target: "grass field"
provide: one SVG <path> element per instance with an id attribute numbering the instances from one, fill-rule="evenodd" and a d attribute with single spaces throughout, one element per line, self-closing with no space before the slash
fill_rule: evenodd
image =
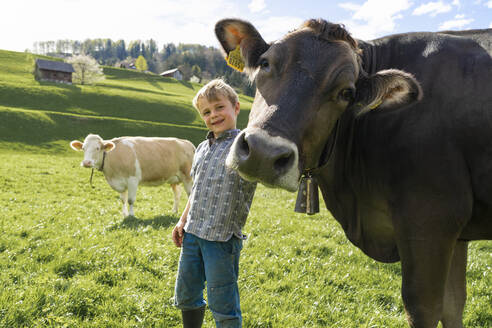
<path id="1" fill-rule="evenodd" d="M 171 136 L 186 138 L 197 144 L 203 139 L 206 132 L 205 127 L 191 104 L 191 100 L 201 85 L 134 71 L 109 67 L 104 67 L 105 80 L 93 86 L 87 85 L 72 85 L 35 81 L 33 74 L 35 58 L 30 54 L 0 51 L 0 148 L 6 149 L 31 150 L 41 149 L 45 152 L 67 152 L 71 150 L 65 146 L 67 141 L 84 138 L 88 133 L 97 133 L 108 139 L 113 137 L 126 135 Z M 238 127 L 245 127 L 252 100 L 250 97 L 240 96 L 241 110 L 238 120 Z"/>
<path id="2" fill-rule="evenodd" d="M 29 76 L 31 57 L 27 55 L 0 51 L 0 206 L 0 327 L 180 327 L 180 313 L 171 305 L 179 252 L 169 237 L 178 217 L 172 214 L 172 192 L 168 186 L 139 188 L 135 209 L 136 217 L 122 218 L 119 197 L 106 183 L 101 173 L 95 172 L 94 189 L 89 186 L 90 171 L 79 166 L 83 155 L 69 150 L 68 142 L 92 132 L 107 138 L 122 135 L 175 135 L 199 142 L 206 133 L 189 103 L 198 86 L 106 67 L 107 80 L 98 86 L 72 86 L 38 83 Z M 309 216 L 293 213 L 295 194 L 259 186 L 245 230 L 249 237 L 242 251 L 239 282 L 245 327 L 265 328 L 334 327 L 360 328 L 407 327 L 400 294 L 401 274 L 399 264 L 384 264 L 371 260 L 349 242 L 340 227 L 323 206 L 320 214 Z M 468 271 L 468 298 L 465 316 L 465 327 L 492 327 L 492 241 L 481 241 L 470 244 Z M 242 98 L 244 109 L 240 123 L 244 125 L 252 99 Z M 207 312 L 204 327 L 214 327 L 211 313 Z M 183 114 L 172 116 L 173 101 Z M 186 205 L 182 197 L 180 210 Z M 142 116 L 131 110 L 142 110 Z"/>
<path id="3" fill-rule="evenodd" d="M 90 171 L 79 166 L 81 155 L 68 156 L 3 151 L 0 169 L 0 214 L 0 327 L 179 327 L 179 313 L 171 305 L 179 250 L 171 243 L 170 232 L 179 217 L 172 215 L 172 193 L 169 187 L 142 187 L 137 196 L 136 217 L 123 219 L 117 193 L 111 190 L 99 172 L 94 179 L 94 190 L 88 184 Z M 368 258 L 348 242 L 341 229 L 324 208 L 319 215 L 309 216 L 293 213 L 294 194 L 259 186 L 245 230 L 249 234 L 241 258 L 240 284 L 245 327 L 407 327 L 400 297 L 400 268 L 398 264 L 381 264 Z M 492 327 L 491 266 L 491 242 L 476 242 L 471 244 L 468 274 L 468 303 L 465 315 L 466 327 Z M 207 313 L 205 327 L 214 327 L 210 313 Z M 183 196 L 181 207 L 186 203 Z"/>

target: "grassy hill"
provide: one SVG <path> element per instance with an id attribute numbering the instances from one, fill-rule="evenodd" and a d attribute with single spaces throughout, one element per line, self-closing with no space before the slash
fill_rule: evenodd
<path id="1" fill-rule="evenodd" d="M 0 50 L 0 149 L 24 149 L 48 151 L 68 151 L 67 142 L 74 139 L 82 139 L 89 133 L 96 133 L 107 139 L 124 135 L 163 136 L 174 136 L 188 139 L 196 144 L 203 140 L 206 129 L 190 102 L 201 85 L 134 71 L 109 67 L 104 67 L 105 80 L 93 86 L 83 85 L 70 85 L 35 81 L 33 73 L 36 55 Z M 252 101 L 250 97 L 240 96 L 241 110 L 237 125 L 241 128 L 245 126 Z"/>

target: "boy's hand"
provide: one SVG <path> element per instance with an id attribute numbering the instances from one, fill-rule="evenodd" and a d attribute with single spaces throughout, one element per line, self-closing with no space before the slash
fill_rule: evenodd
<path id="1" fill-rule="evenodd" d="M 174 243 L 177 247 L 181 247 L 182 246 L 184 231 L 184 224 L 180 221 L 174 228 L 172 232 L 172 238 Z"/>
<path id="2" fill-rule="evenodd" d="M 181 216 L 179 221 L 174 228 L 172 232 L 172 237 L 174 244 L 178 247 L 182 247 L 184 232 L 184 227 L 186 223 L 187 219 L 188 212 L 190 208 L 190 200 L 188 200 L 187 204 L 183 213 Z"/>

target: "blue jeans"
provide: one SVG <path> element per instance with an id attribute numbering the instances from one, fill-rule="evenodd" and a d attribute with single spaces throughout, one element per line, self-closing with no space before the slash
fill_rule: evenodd
<path id="1" fill-rule="evenodd" d="M 204 307 L 206 303 L 203 297 L 203 291 L 205 287 L 205 281 L 207 281 L 207 288 L 208 304 L 216 323 L 216 327 L 242 327 L 242 320 L 239 293 L 237 284 L 240 252 L 242 248 L 242 240 L 234 236 L 226 242 L 207 241 L 185 231 L 183 241 L 175 289 L 175 306 L 182 310 L 190 310 Z"/>

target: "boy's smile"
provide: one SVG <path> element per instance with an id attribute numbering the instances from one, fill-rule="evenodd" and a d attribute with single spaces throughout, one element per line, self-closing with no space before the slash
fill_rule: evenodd
<path id="1" fill-rule="evenodd" d="M 216 138 L 225 131 L 237 128 L 236 127 L 236 121 L 240 108 L 239 101 L 234 106 L 227 97 L 219 95 L 216 100 L 207 100 L 204 96 L 198 100 L 198 106 L 200 114 L 208 129 L 213 132 Z"/>

